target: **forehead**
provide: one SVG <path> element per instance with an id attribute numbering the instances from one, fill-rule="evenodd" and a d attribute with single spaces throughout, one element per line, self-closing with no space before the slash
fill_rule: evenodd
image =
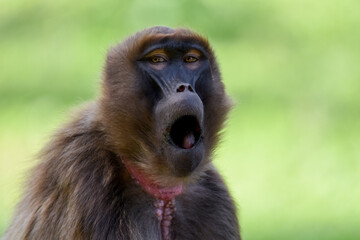
<path id="1" fill-rule="evenodd" d="M 191 50 L 191 49 L 195 49 L 205 56 L 207 56 L 209 52 L 209 46 L 207 40 L 195 34 L 188 34 L 182 35 L 184 34 L 171 33 L 173 34 L 157 34 L 151 35 L 146 36 L 141 47 L 141 55 L 145 55 L 157 49 L 163 49 L 166 51 L 170 51 L 174 50 L 183 52 L 187 52 Z"/>
<path id="2" fill-rule="evenodd" d="M 143 47 L 142 55 L 146 55 L 152 52 L 160 50 L 166 51 L 173 51 L 188 52 L 195 49 L 196 50 L 202 54 L 206 56 L 207 52 L 203 45 L 199 42 L 194 40 L 195 39 L 182 39 L 172 38 L 168 37 L 170 38 L 164 38 L 146 43 Z"/>

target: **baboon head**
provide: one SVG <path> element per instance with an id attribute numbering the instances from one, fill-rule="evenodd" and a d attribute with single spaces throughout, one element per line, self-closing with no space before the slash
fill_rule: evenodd
<path id="1" fill-rule="evenodd" d="M 166 27 L 153 27 L 137 33 L 111 49 L 108 54 L 103 79 L 103 92 L 100 104 L 102 120 L 105 130 L 109 137 L 115 152 L 120 156 L 125 163 L 150 178 L 153 182 L 162 186 L 174 186 L 199 176 L 206 166 L 213 150 L 219 138 L 219 134 L 230 107 L 230 102 L 224 90 L 216 60 L 207 40 L 190 30 L 186 29 L 173 29 Z"/>

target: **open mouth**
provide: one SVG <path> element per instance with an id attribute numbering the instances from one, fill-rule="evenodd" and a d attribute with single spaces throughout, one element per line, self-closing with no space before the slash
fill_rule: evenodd
<path id="1" fill-rule="evenodd" d="M 186 149 L 190 149 L 195 146 L 198 141 L 200 140 L 201 134 L 201 130 L 200 125 L 196 117 L 194 116 L 187 115 L 179 118 L 174 122 L 170 128 L 170 130 L 169 135 L 172 142 L 172 143 L 181 148 Z"/>

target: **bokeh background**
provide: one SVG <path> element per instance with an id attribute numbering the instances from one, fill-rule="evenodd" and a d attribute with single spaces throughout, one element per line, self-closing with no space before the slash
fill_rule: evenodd
<path id="1" fill-rule="evenodd" d="M 0 237 L 9 223 L 16 203 L 20 197 L 26 172 L 37 160 L 35 156 L 53 131 L 67 119 L 66 113 L 83 102 L 95 98 L 98 94 L 102 68 L 107 48 L 131 34 L 149 26 L 160 25 L 190 27 L 208 37 L 216 52 L 228 92 L 236 103 L 228 122 L 224 137 L 215 157 L 215 163 L 225 178 L 238 205 L 243 237 L 248 240 L 273 239 L 279 240 L 300 239 L 360 239 L 360 1 L 356 0 L 220 0 L 122 0 L 84 1 L 62 0 L 55 1 L 35 0 L 0 0 Z"/>

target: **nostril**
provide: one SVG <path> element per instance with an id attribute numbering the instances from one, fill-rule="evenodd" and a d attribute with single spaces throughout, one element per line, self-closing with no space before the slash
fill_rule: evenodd
<path id="1" fill-rule="evenodd" d="M 184 92 L 186 88 L 185 85 L 181 85 L 177 88 L 177 92 Z"/>
<path id="2" fill-rule="evenodd" d="M 192 87 L 191 86 L 190 84 L 188 87 L 189 91 L 193 92 L 194 91 Z"/>

